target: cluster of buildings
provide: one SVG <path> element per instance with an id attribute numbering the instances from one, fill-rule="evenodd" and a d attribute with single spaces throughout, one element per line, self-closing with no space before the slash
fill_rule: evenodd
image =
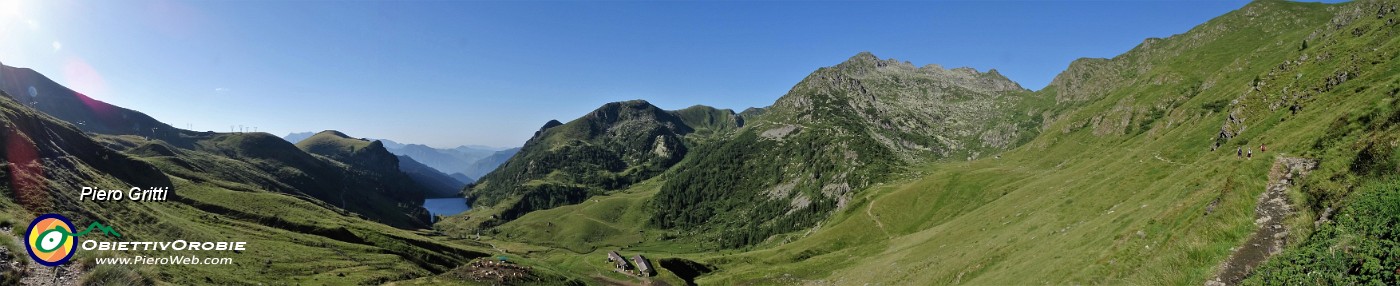
<path id="1" fill-rule="evenodd" d="M 630 261 L 615 251 L 609 251 L 607 255 L 608 261 L 613 263 L 617 271 L 643 277 L 649 277 L 655 275 L 654 269 L 648 260 L 640 254 L 633 256 Z"/>

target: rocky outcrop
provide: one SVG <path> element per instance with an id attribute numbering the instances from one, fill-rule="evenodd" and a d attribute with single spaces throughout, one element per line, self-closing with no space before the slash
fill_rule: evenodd
<path id="1" fill-rule="evenodd" d="M 735 247 L 760 242 L 769 235 L 809 227 L 833 211 L 847 207 L 856 193 L 908 164 L 959 156 L 996 152 L 1016 146 L 1039 132 L 1040 123 L 1026 124 L 1012 120 L 1021 114 L 1042 114 L 1025 104 L 1032 93 L 992 69 L 982 73 L 970 67 L 947 69 L 937 65 L 919 66 L 891 59 L 883 60 L 865 51 L 841 63 L 814 71 L 768 108 L 747 110 L 739 115 L 745 123 L 735 134 L 699 149 L 686 159 L 687 165 L 672 172 L 654 199 L 656 212 L 650 223 L 659 227 L 713 234 L 722 246 Z M 752 217 L 764 217 L 763 221 L 753 222 Z"/>
<path id="2" fill-rule="evenodd" d="M 931 155 L 944 157 L 982 147 L 1001 148 L 1011 145 L 1020 138 L 1005 138 L 1013 134 L 1017 136 L 1035 133 L 1034 127 L 1011 126 L 1010 130 L 998 124 L 1006 120 L 1017 101 L 1030 92 L 993 69 L 983 73 L 968 67 L 946 69 L 936 64 L 917 67 L 910 63 L 890 59 L 882 60 L 867 52 L 862 52 L 835 66 L 819 69 L 807 77 L 767 110 L 765 121 L 778 125 L 826 125 L 841 129 L 832 132 L 842 134 L 862 134 L 909 159 Z M 774 138 L 780 133 L 765 132 L 763 137 Z M 763 130 L 785 130 L 764 126 Z"/>

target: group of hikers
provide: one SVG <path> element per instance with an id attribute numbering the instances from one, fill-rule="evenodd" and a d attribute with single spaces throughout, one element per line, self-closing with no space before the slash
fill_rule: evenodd
<path id="1" fill-rule="evenodd" d="M 1237 147 L 1237 157 L 1243 157 L 1247 159 L 1252 159 L 1253 149 L 1245 150 L 1241 147 Z M 1259 149 L 1261 153 L 1266 151 L 1267 150 L 1265 144 L 1260 144 Z"/>

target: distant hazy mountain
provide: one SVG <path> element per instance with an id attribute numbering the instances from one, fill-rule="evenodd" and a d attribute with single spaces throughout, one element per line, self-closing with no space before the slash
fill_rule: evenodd
<path id="1" fill-rule="evenodd" d="M 407 156 L 422 164 L 432 168 L 463 183 L 471 183 L 494 170 L 517 152 L 519 148 L 494 147 L 479 145 L 464 145 L 452 148 L 436 148 L 420 144 L 408 144 L 386 139 L 370 139 L 380 141 L 387 150 L 396 155 Z M 314 135 L 314 132 L 298 132 L 288 134 L 282 138 L 293 143 L 299 142 Z"/>
<path id="2" fill-rule="evenodd" d="M 440 149 L 418 144 L 408 144 L 398 148 L 391 149 L 390 151 L 396 154 L 409 156 L 422 163 L 445 173 L 452 173 L 463 172 L 469 166 L 478 159 L 490 155 L 490 151 L 481 150 L 477 150 L 473 153 L 466 153 L 455 151 L 452 149 Z"/>
<path id="3" fill-rule="evenodd" d="M 474 163 L 468 166 L 463 174 L 472 178 L 481 178 L 493 171 L 503 164 L 522 149 L 517 147 L 494 152 L 490 155 L 475 161 Z"/>
<path id="4" fill-rule="evenodd" d="M 294 144 L 301 141 L 311 137 L 316 133 L 314 132 L 299 132 L 295 133 L 291 133 L 283 137 L 283 139 L 289 142 Z M 390 148 L 390 142 L 386 140 L 385 144 L 386 148 Z"/>
<path id="5" fill-rule="evenodd" d="M 431 167 L 424 165 L 410 157 L 402 155 L 398 155 L 399 165 L 399 169 L 415 181 L 426 188 L 425 196 L 428 198 L 438 198 L 459 197 L 461 191 L 469 181 L 465 181 L 443 173 Z"/>
<path id="6" fill-rule="evenodd" d="M 253 190 L 268 191 L 310 198 L 388 225 L 405 228 L 424 227 L 430 218 L 422 206 L 421 187 L 406 186 L 394 178 L 398 171 L 379 168 L 371 164 L 343 167 L 329 158 L 316 157 L 273 135 L 257 132 L 219 133 L 184 130 L 159 121 L 141 112 L 105 103 L 68 88 L 31 69 L 0 65 L 0 91 L 14 103 L 9 108 L 42 112 L 44 120 L 55 119 L 68 124 L 80 131 L 79 136 L 94 138 L 106 148 L 132 156 L 145 157 L 157 167 L 158 171 L 118 162 L 97 164 L 93 168 L 130 182 L 153 182 L 146 186 L 169 186 L 168 180 L 158 180 L 161 173 L 178 178 L 201 182 L 219 181 L 236 182 Z M 85 139 L 71 138 L 54 126 L 37 126 L 32 131 L 58 137 L 52 139 L 31 134 L 21 137 L 9 137 L 9 149 L 28 144 L 16 139 L 33 140 L 53 140 L 59 149 L 36 154 L 45 159 L 67 152 L 83 155 L 103 155 L 103 161 L 120 159 L 82 145 Z M 59 178 L 58 170 L 80 165 L 75 163 L 61 163 L 43 173 L 44 177 Z M 67 182 L 81 182 L 102 176 L 88 174 Z M 105 168 L 115 164 L 130 171 L 110 171 Z M 16 122 L 31 122 L 36 119 L 13 117 Z M 141 175 L 126 175 L 125 172 L 141 172 Z M 6 164 L 14 164 L 11 157 Z"/>
<path id="7" fill-rule="evenodd" d="M 477 180 L 475 178 L 468 176 L 462 173 L 451 173 L 453 174 L 449 174 L 449 176 L 459 181 L 460 182 L 466 183 L 468 184 L 473 183 Z"/>

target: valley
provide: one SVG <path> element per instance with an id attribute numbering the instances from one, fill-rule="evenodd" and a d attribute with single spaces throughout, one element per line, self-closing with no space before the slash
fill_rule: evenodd
<path id="1" fill-rule="evenodd" d="M 39 213 L 62 213 L 81 226 L 99 220 L 131 240 L 247 241 L 247 251 L 218 253 L 233 258 L 232 266 L 168 265 L 117 266 L 95 263 L 98 258 L 129 256 L 135 252 L 80 251 L 67 267 L 66 282 L 113 285 L 184 284 L 595 285 L 1002 285 L 1052 284 L 1167 285 L 1391 284 L 1400 283 L 1400 229 L 1400 181 L 1396 181 L 1400 122 L 1400 23 L 1396 1 L 1360 1 L 1338 4 L 1256 1 L 1174 36 L 1148 39 L 1117 57 L 1076 59 L 1045 88 L 1031 91 L 997 71 L 915 64 L 862 52 L 811 72 L 769 106 L 738 111 L 700 105 L 668 111 L 645 100 L 611 102 L 569 121 L 548 120 L 519 148 L 441 148 L 356 137 L 334 130 L 277 136 L 256 132 L 202 132 L 176 128 L 138 112 L 96 101 L 30 70 L 5 66 L 0 74 L 0 120 L 6 125 L 0 227 L 12 230 L 0 242 L 0 263 L 1 284 L 27 283 L 43 273 L 20 253 L 23 227 Z M 123 190 L 131 185 L 169 191 L 168 199 L 139 202 L 97 200 L 83 188 Z M 650 261 L 616 264 L 608 254 Z M 141 255 L 177 255 L 176 251 L 144 250 Z M 15 99 L 35 85 L 29 104 Z"/>

